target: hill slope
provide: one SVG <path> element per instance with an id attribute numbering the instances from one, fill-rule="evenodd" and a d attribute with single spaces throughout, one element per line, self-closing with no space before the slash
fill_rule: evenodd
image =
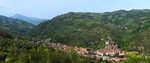
<path id="1" fill-rule="evenodd" d="M 95 14 L 96 16 L 100 15 L 95 13 L 94 15 L 90 13 L 85 13 L 87 14 L 81 13 L 71 13 L 73 12 L 66 14 L 58 16 L 51 20 L 50 21 L 46 21 L 40 24 L 32 30 L 33 31 L 29 34 L 33 36 L 38 36 L 40 38 L 50 38 L 55 42 L 59 42 L 72 45 L 77 46 L 81 46 L 85 47 L 90 46 L 88 47 L 93 47 L 93 45 L 99 44 L 103 44 L 103 42 L 98 42 L 101 41 L 101 38 L 107 36 L 105 35 L 100 35 L 102 34 L 106 31 L 102 29 L 106 28 L 104 27 L 100 24 L 96 18 L 99 18 L 94 16 Z"/>
<path id="2" fill-rule="evenodd" d="M 146 9 L 144 10 L 129 10 L 131 11 L 121 10 L 112 12 L 98 13 L 79 13 L 81 12 L 76 13 L 72 12 L 58 16 L 52 19 L 53 20 L 46 21 L 40 24 L 31 31 L 33 32 L 30 32 L 30 36 L 33 37 L 35 36 L 37 38 L 52 38 L 50 39 L 54 42 L 58 42 L 71 45 L 78 46 L 93 48 L 99 48 L 104 46 L 104 42 L 108 40 L 107 36 L 108 37 L 111 37 L 113 41 L 117 42 L 122 49 L 131 50 L 140 50 L 140 48 L 144 47 L 145 52 L 149 48 L 148 44 L 150 44 L 150 21 L 150 10 L 146 10 Z"/>
<path id="3" fill-rule="evenodd" d="M 17 34 L 22 35 L 24 35 L 31 30 L 34 26 L 34 25 L 26 22 L 22 20 L 16 19 L 11 18 L 3 16 L 0 16 L 0 29 L 4 31 Z"/>

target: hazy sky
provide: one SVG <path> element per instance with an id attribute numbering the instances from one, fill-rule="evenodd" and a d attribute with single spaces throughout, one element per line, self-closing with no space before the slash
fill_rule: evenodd
<path id="1" fill-rule="evenodd" d="M 100 12 L 113 11 L 123 9 L 129 10 L 132 9 L 150 9 L 150 0 L 0 0 L 0 14 L 11 15 L 16 14 L 20 14 L 31 17 L 47 18 L 51 18 L 57 15 L 63 14 L 69 12 Z"/>

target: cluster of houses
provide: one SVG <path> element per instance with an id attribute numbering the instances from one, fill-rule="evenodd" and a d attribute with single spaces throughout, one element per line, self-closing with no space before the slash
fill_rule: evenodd
<path id="1" fill-rule="evenodd" d="M 121 51 L 123 50 L 119 49 L 117 44 L 111 40 L 106 41 L 105 44 L 106 44 L 104 48 L 96 50 L 97 51 L 93 51 L 86 48 L 78 47 L 72 47 L 67 45 L 59 44 L 61 43 L 56 43 L 46 42 L 50 40 L 50 39 L 46 41 L 40 41 L 36 42 L 39 43 L 43 42 L 44 45 L 45 43 L 48 47 L 52 47 L 52 48 L 61 50 L 66 52 L 69 51 L 73 50 L 79 55 L 85 57 L 92 58 L 97 60 L 101 60 L 116 61 L 117 62 L 123 60 L 124 56 L 126 55 L 126 51 Z"/>
<path id="2" fill-rule="evenodd" d="M 85 48 L 77 48 L 74 50 L 78 52 L 77 53 L 81 56 L 93 58 L 97 60 L 103 60 L 114 61 L 118 61 L 116 62 L 123 60 L 123 59 L 126 54 L 126 52 L 121 50 L 121 49 L 118 48 L 118 45 L 113 42 L 114 41 L 109 40 L 105 42 L 106 44 L 105 48 L 96 50 L 97 51 L 92 51 Z"/>
<path id="3" fill-rule="evenodd" d="M 105 48 L 97 50 L 96 53 L 97 55 L 96 56 L 97 58 L 95 59 L 99 59 L 113 61 L 119 61 L 123 60 L 123 58 L 126 54 L 126 52 L 121 50 L 122 49 L 119 49 L 117 44 L 115 44 L 112 40 L 111 42 L 110 40 L 106 42 L 106 44 Z"/>

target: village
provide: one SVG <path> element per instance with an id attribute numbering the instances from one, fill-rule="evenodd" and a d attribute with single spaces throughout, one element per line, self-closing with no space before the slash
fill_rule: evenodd
<path id="1" fill-rule="evenodd" d="M 102 60 L 115 61 L 117 62 L 123 60 L 123 59 L 126 54 L 126 52 L 121 50 L 121 48 L 120 50 L 114 42 L 111 42 L 107 41 L 106 44 L 105 48 L 99 49 L 95 51 L 91 51 L 85 48 L 75 48 L 75 51 L 81 56 L 92 58 L 96 59 L 97 60 Z"/>
<path id="2" fill-rule="evenodd" d="M 38 41 L 35 43 L 41 43 L 47 45 L 48 47 L 52 47 L 52 48 L 66 52 L 68 52 L 73 50 L 80 56 L 90 58 L 97 60 L 101 60 L 112 61 L 116 61 L 116 62 L 124 60 L 124 56 L 125 56 L 127 52 L 126 51 L 122 51 L 119 47 L 118 49 L 118 45 L 110 39 L 107 41 L 105 41 L 105 47 L 101 49 L 95 50 L 97 51 L 90 50 L 86 48 L 78 47 L 74 47 L 66 45 L 65 45 L 58 43 L 53 43 L 48 41 L 51 39 L 46 39 L 48 40 Z"/>

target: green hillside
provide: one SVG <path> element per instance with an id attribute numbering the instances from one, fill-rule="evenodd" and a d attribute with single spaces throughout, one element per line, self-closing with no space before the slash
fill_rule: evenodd
<path id="1" fill-rule="evenodd" d="M 75 46 L 79 46 L 91 48 L 100 48 L 104 46 L 104 43 L 107 39 L 108 41 L 107 37 L 111 37 L 113 41 L 117 42 L 117 43 L 122 49 L 131 50 L 140 50 L 143 46 L 145 51 L 150 51 L 148 50 L 149 46 L 148 46 L 150 43 L 150 10 L 144 9 L 146 10 L 129 10 L 131 11 L 121 10 L 112 12 L 98 13 L 93 13 L 75 12 L 71 12 L 66 14 L 60 15 L 55 17 L 51 20 L 46 21 L 40 24 L 32 30 L 33 31 L 29 33 L 31 37 L 33 37 L 37 39 L 40 39 L 51 38 L 51 41 L 56 42 L 67 44 Z"/>
<path id="2" fill-rule="evenodd" d="M 2 30 L 8 32 L 17 34 L 21 35 L 25 35 L 28 31 L 29 33 L 29 30 L 33 29 L 31 28 L 35 26 L 34 25 L 21 20 L 11 18 L 3 16 L 0 16 L 0 30 Z"/>

